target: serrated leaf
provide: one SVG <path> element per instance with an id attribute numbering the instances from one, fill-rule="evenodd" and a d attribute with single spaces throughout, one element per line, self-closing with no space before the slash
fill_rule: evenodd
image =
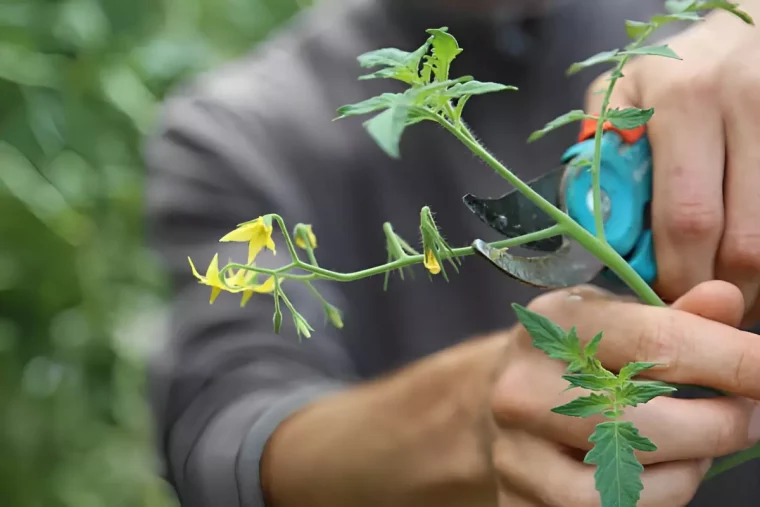
<path id="1" fill-rule="evenodd" d="M 411 85 L 417 82 L 418 78 L 415 72 L 406 67 L 400 66 L 388 67 L 370 74 L 359 76 L 358 80 L 383 79 L 395 79 Z"/>
<path id="2" fill-rule="evenodd" d="M 593 391 L 607 391 L 615 388 L 617 384 L 617 377 L 610 373 L 606 374 L 573 373 L 575 374 L 565 374 L 562 378 L 568 381 L 572 386 Z"/>
<path id="3" fill-rule="evenodd" d="M 675 392 L 676 388 L 663 382 L 655 381 L 633 381 L 624 386 L 618 394 L 617 399 L 621 405 L 634 407 L 640 404 L 644 404 L 657 397 Z"/>
<path id="4" fill-rule="evenodd" d="M 636 507 L 643 487 L 640 476 L 644 469 L 635 456 L 634 451 L 656 451 L 656 447 L 648 438 L 641 436 L 633 424 L 627 421 L 609 421 L 597 425 L 589 440 L 594 446 L 586 455 L 584 463 L 596 465 L 595 477 L 596 489 L 600 493 L 601 507 Z"/>
<path id="5" fill-rule="evenodd" d="M 629 380 L 641 373 L 654 367 L 659 365 L 659 363 L 643 362 L 634 362 L 626 365 L 621 369 L 619 373 L 618 378 L 622 380 Z"/>
<path id="6" fill-rule="evenodd" d="M 584 348 L 584 354 L 586 358 L 591 358 L 595 356 L 598 351 L 599 344 L 603 336 L 603 332 L 599 332 L 594 338 L 588 342 Z"/>
<path id="7" fill-rule="evenodd" d="M 746 23 L 754 25 L 754 20 L 748 13 L 742 10 L 737 2 L 731 2 L 723 0 L 702 1 L 688 0 L 667 0 L 665 3 L 666 10 L 673 14 L 695 12 L 706 10 L 713 10 L 717 9 L 726 11 L 732 13 Z"/>
<path id="8" fill-rule="evenodd" d="M 453 61 L 462 51 L 458 44 L 457 40 L 448 32 L 446 27 L 438 29 L 428 29 L 426 32 L 431 35 L 430 43 L 432 47 L 432 53 L 428 58 L 428 63 L 438 81 L 444 81 L 448 80 L 450 66 Z"/>
<path id="9" fill-rule="evenodd" d="M 531 337 L 533 346 L 544 352 L 552 359 L 558 359 L 569 363 L 578 360 L 582 360 L 580 341 L 565 331 L 551 320 L 516 303 L 511 305 L 515 311 L 520 322 Z"/>
<path id="10" fill-rule="evenodd" d="M 658 26 L 662 26 L 673 22 L 684 21 L 700 21 L 704 19 L 696 12 L 682 12 L 680 13 L 666 14 L 656 15 L 651 18 L 652 23 Z"/>
<path id="11" fill-rule="evenodd" d="M 697 3 L 693 0 L 666 0 L 664 5 L 666 10 L 670 13 L 680 13 L 686 11 L 692 4 Z"/>
<path id="12" fill-rule="evenodd" d="M 620 55 L 643 56 L 647 55 L 652 56 L 658 56 L 682 60 L 668 45 L 660 45 L 658 46 L 645 46 L 621 51 Z"/>
<path id="13" fill-rule="evenodd" d="M 654 113 L 654 108 L 642 109 L 631 107 L 632 108 L 620 109 L 612 109 L 607 111 L 607 120 L 616 128 L 623 130 L 633 129 L 645 124 L 650 120 Z"/>
<path id="14" fill-rule="evenodd" d="M 598 394 L 592 394 L 588 396 L 578 398 L 564 405 L 552 409 L 552 412 L 562 415 L 584 418 L 598 414 L 602 414 L 611 409 L 611 401 L 607 396 Z"/>
<path id="15" fill-rule="evenodd" d="M 351 116 L 363 115 L 383 109 L 385 109 L 402 99 L 403 94 L 397 93 L 385 93 L 354 104 L 344 105 L 338 109 L 339 119 Z"/>
<path id="16" fill-rule="evenodd" d="M 410 102 L 416 105 L 421 105 L 427 101 L 427 99 L 436 96 L 432 102 L 443 105 L 449 98 L 446 90 L 461 84 L 465 84 L 473 80 L 471 76 L 463 76 L 454 80 L 436 81 L 420 87 L 411 88 L 404 93 L 409 97 Z"/>
<path id="17" fill-rule="evenodd" d="M 389 78 L 398 80 L 406 83 L 412 85 L 420 84 L 419 67 L 420 62 L 423 56 L 428 50 L 431 42 L 427 41 L 415 51 L 411 53 L 393 48 L 386 48 L 368 52 L 360 56 L 359 61 L 361 67 L 368 68 L 385 65 L 387 67 L 367 75 L 359 76 L 360 80 Z"/>
<path id="18" fill-rule="evenodd" d="M 363 124 L 369 134 L 384 152 L 393 158 L 399 158 L 400 154 L 400 140 L 407 123 L 409 112 L 409 107 L 403 103 L 397 103 Z"/>
<path id="19" fill-rule="evenodd" d="M 382 48 L 364 53 L 357 58 L 357 59 L 361 68 L 371 68 L 381 66 L 395 66 L 404 65 L 411 53 L 395 48 Z"/>
<path id="20" fill-rule="evenodd" d="M 614 49 L 616 50 L 604 51 L 596 54 L 580 62 L 573 63 L 567 70 L 567 74 L 570 75 L 574 74 L 584 69 L 598 64 L 616 61 L 620 50 Z"/>
<path id="21" fill-rule="evenodd" d="M 478 95 L 508 90 L 512 91 L 516 91 L 517 87 L 491 82 L 482 82 L 473 80 L 466 83 L 458 84 L 451 87 L 445 93 L 446 96 L 453 99 L 468 95 Z"/>
<path id="22" fill-rule="evenodd" d="M 585 112 L 581 110 L 572 110 L 562 115 L 547 123 L 543 128 L 532 133 L 528 139 L 529 144 L 542 137 L 548 133 L 565 125 L 573 122 L 582 120 L 586 118 L 590 118 L 590 116 L 585 114 Z"/>
<path id="23" fill-rule="evenodd" d="M 627 20 L 625 23 L 627 35 L 632 39 L 637 39 L 651 27 L 652 23 L 641 22 L 637 21 Z"/>

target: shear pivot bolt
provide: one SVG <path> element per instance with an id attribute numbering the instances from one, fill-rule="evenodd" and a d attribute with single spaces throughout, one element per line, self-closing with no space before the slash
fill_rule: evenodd
<path id="1" fill-rule="evenodd" d="M 608 219 L 611 213 L 611 201 L 605 190 L 601 188 L 602 215 L 605 222 Z M 593 215 L 594 209 L 593 189 L 589 189 L 586 201 L 589 210 Z"/>

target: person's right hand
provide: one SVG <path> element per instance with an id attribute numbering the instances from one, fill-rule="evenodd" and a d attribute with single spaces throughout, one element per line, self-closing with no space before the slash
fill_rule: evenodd
<path id="1" fill-rule="evenodd" d="M 760 437 L 760 418 L 756 402 L 760 397 L 760 341 L 756 335 L 735 329 L 742 317 L 744 305 L 741 293 L 733 286 L 719 281 L 698 285 L 669 308 L 656 308 L 621 299 L 588 287 L 552 292 L 535 299 L 528 308 L 551 319 L 567 330 L 575 325 L 583 342 L 603 330 L 604 334 L 597 357 L 613 372 L 632 360 L 665 364 L 646 373 L 649 377 L 667 382 L 707 386 L 733 393 L 738 397 L 705 399 L 679 399 L 663 396 L 635 408 L 626 408 L 624 419 L 633 421 L 642 434 L 658 445 L 657 451 L 637 453 L 645 469 L 642 475 L 644 487 L 638 507 L 676 507 L 686 505 L 693 497 L 713 458 L 748 448 Z M 582 507 L 599 505 L 599 493 L 595 490 L 594 467 L 581 462 L 591 446 L 588 439 L 602 416 L 583 419 L 555 414 L 550 409 L 584 394 L 582 390 L 564 391 L 569 384 L 561 378 L 566 366 L 533 347 L 526 331 L 519 325 L 511 334 L 510 344 L 492 394 L 493 433 L 491 456 L 498 481 L 500 507 Z"/>

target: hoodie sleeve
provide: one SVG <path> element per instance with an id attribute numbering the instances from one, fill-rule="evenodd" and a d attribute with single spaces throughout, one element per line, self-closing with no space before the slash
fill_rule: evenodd
<path id="1" fill-rule="evenodd" d="M 266 133 L 256 121 L 211 102 L 179 95 L 166 102 L 158 131 L 148 140 L 145 153 L 147 168 L 147 221 L 152 243 L 171 281 L 170 323 L 164 345 L 150 367 L 150 393 L 164 473 L 185 507 L 263 507 L 258 463 L 265 445 L 278 424 L 295 411 L 321 397 L 346 388 L 356 379 L 354 365 L 334 330 L 320 328 L 320 339 L 298 340 L 288 312 L 284 311 L 280 335 L 273 332 L 273 297 L 255 293 L 245 308 L 240 308 L 240 296 L 223 292 L 211 306 L 209 302 L 210 288 L 198 283 L 190 271 L 189 256 L 202 274 L 216 252 L 221 266 L 229 259 L 245 259 L 245 245 L 217 241 L 240 223 L 274 211 L 283 216 L 314 216 L 302 196 L 297 179 L 288 176 L 259 146 L 267 145 Z M 310 323 L 323 323 L 323 306 L 298 283 L 287 285 L 287 296 Z M 279 255 L 257 258 L 257 265 L 274 266 L 288 256 L 281 238 L 275 237 Z M 319 290 L 329 300 L 340 304 L 342 295 L 336 286 L 320 285 Z"/>

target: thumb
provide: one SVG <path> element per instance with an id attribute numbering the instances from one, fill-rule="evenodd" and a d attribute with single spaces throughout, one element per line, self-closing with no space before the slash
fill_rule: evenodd
<path id="1" fill-rule="evenodd" d="M 699 284 L 678 299 L 673 303 L 672 308 L 690 313 L 737 328 L 741 323 L 744 311 L 744 298 L 739 288 L 727 282 L 715 280 Z"/>

